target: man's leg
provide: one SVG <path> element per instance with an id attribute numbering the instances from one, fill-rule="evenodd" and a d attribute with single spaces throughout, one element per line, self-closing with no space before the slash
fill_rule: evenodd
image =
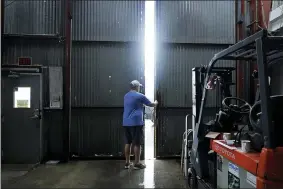
<path id="1" fill-rule="evenodd" d="M 132 139 L 132 137 L 133 139 L 131 129 L 133 128 L 129 127 L 124 127 L 125 135 L 125 157 L 126 161 L 125 166 L 126 169 L 130 168 L 130 156 Z"/>
<path id="2" fill-rule="evenodd" d="M 135 144 L 134 147 L 135 161 L 134 163 L 136 164 L 140 163 L 140 160 L 141 148 L 139 144 Z"/>
<path id="3" fill-rule="evenodd" d="M 126 164 L 130 163 L 130 159 L 131 149 L 131 144 L 125 144 L 125 154 Z"/>
<path id="4" fill-rule="evenodd" d="M 133 141 L 134 149 L 135 156 L 134 169 L 144 169 L 146 166 L 144 164 L 140 163 L 141 147 L 141 145 L 143 141 L 143 126 L 136 126 L 135 128 Z"/>

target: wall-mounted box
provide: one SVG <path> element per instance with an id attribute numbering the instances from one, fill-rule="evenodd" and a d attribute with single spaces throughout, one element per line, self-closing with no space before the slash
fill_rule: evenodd
<path id="1" fill-rule="evenodd" d="M 63 109 L 63 76 L 62 67 L 49 67 L 48 71 L 49 83 L 49 108 L 52 109 Z"/>

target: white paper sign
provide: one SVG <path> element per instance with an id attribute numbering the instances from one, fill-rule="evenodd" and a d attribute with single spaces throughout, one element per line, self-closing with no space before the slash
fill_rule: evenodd
<path id="1" fill-rule="evenodd" d="M 228 171 L 234 175 L 234 176 L 239 177 L 239 167 L 234 164 L 229 162 L 228 165 Z"/>
<path id="2" fill-rule="evenodd" d="M 248 172 L 247 173 L 247 178 L 246 178 L 248 183 L 252 185 L 252 186 L 256 188 L 256 176 L 255 176 L 252 174 Z"/>

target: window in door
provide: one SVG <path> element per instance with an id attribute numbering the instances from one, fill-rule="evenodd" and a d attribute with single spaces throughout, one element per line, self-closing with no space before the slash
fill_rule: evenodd
<path id="1" fill-rule="evenodd" d="M 15 88 L 14 89 L 14 108 L 30 108 L 31 92 L 31 88 L 29 87 L 17 87 Z"/>

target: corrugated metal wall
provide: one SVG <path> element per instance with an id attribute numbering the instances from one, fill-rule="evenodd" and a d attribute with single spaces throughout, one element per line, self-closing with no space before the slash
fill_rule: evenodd
<path id="1" fill-rule="evenodd" d="M 157 138 L 157 157 L 174 156 L 180 154 L 182 137 L 185 127 L 185 115 L 191 114 L 192 96 L 192 81 L 191 76 L 192 68 L 198 66 L 207 65 L 216 52 L 217 53 L 235 42 L 235 1 L 157 1 L 156 6 L 157 43 L 156 88 L 160 97 L 160 103 L 158 115 Z M 206 118 L 213 119 L 215 114 L 216 94 L 210 94 L 208 102 L 206 106 Z M 217 66 L 234 66 L 235 63 L 230 61 L 223 61 Z M 189 128 L 191 128 L 191 121 L 189 121 Z"/>
<path id="2" fill-rule="evenodd" d="M 116 157 L 120 156 L 125 153 L 123 152 L 124 138 L 124 134 L 122 126 L 122 119 L 123 109 L 120 108 L 116 109 L 112 109 L 104 108 L 106 109 L 99 108 L 101 109 L 77 109 L 72 111 L 72 121 L 71 138 L 72 136 L 71 145 L 71 151 L 75 156 L 84 157 L 93 157 L 103 155 Z"/>
<path id="3" fill-rule="evenodd" d="M 124 141 L 122 127 L 123 96 L 128 90 L 128 84 L 131 80 L 138 79 L 142 82 L 144 81 L 143 35 L 144 27 L 144 1 L 113 1 L 73 0 L 72 4 L 73 20 L 72 34 L 74 42 L 72 48 L 72 106 L 71 145 L 71 150 L 74 155 L 85 157 L 98 155 L 117 156 L 121 156 L 123 151 L 122 145 Z"/>
<path id="4" fill-rule="evenodd" d="M 123 139 L 121 131 L 123 96 L 127 90 L 127 83 L 134 79 L 144 80 L 143 54 L 144 6 L 144 1 L 114 1 L 72 0 L 72 61 L 71 65 L 72 75 L 72 113 L 71 136 L 71 150 L 73 154 L 81 156 L 92 156 L 96 154 L 106 154 L 116 156 L 121 155 Z M 62 17 L 61 0 L 23 0 L 19 1 L 5 0 L 5 34 L 63 34 L 64 26 Z M 64 56 L 63 46 L 58 40 L 26 38 L 19 37 L 15 38 L 10 37 L 5 40 L 4 63 L 9 64 L 16 64 L 18 56 L 31 56 L 34 64 L 49 66 L 63 66 Z M 49 138 L 48 149 L 52 159 L 62 155 L 62 111 L 44 111 L 44 122 L 48 127 L 46 134 Z"/>
<path id="5" fill-rule="evenodd" d="M 272 0 L 272 10 L 276 9 L 277 8 L 282 5 L 283 5 L 283 1 L 281 0 Z"/>
<path id="6" fill-rule="evenodd" d="M 19 35 L 24 34 L 34 35 L 53 34 L 59 34 L 61 30 L 61 0 L 49 0 L 45 1 L 41 0 L 22 0 L 18 1 L 10 0 L 5 0 L 5 14 L 4 33 L 13 35 L 15 34 Z M 59 43 L 59 39 L 33 38 L 31 36 L 27 38 L 19 37 L 15 38 L 13 37 L 5 38 L 3 50 L 3 64 L 17 64 L 17 58 L 21 56 L 32 56 L 33 64 L 47 66 L 63 66 L 63 49 L 64 45 Z M 63 155 L 62 130 L 62 111 L 44 111 L 44 140 L 46 156 L 53 159 L 59 158 Z M 44 96 L 44 106 L 48 103 L 46 96 Z M 47 89 L 46 85 L 44 89 Z"/>
<path id="7" fill-rule="evenodd" d="M 282 86 L 283 77 L 282 72 L 283 74 L 283 68 L 282 59 L 279 59 L 277 63 L 272 66 L 271 71 L 271 89 L 272 95 L 282 95 L 283 93 L 283 84 Z M 277 36 L 283 36 L 283 27 L 278 31 Z M 280 3 L 278 2 L 277 2 L 278 4 Z M 281 2 L 283 3 L 282 0 Z M 280 6 L 279 4 L 278 6 Z"/>
<path id="8" fill-rule="evenodd" d="M 12 34 L 55 34 L 60 32 L 61 24 L 61 0 L 5 0 L 5 33 Z"/>
<path id="9" fill-rule="evenodd" d="M 72 70 L 72 88 L 76 90 L 72 90 L 72 107 L 123 107 L 123 97 L 128 88 L 127 83 L 134 79 L 137 79 L 143 82 L 144 68 L 143 55 L 142 57 L 143 50 L 141 44 L 137 42 L 135 43 L 110 43 L 102 44 L 87 42 L 77 42 L 73 43 Z"/>
<path id="10" fill-rule="evenodd" d="M 221 1 L 200 1 L 197 0 L 193 1 L 157 1 L 156 9 L 157 15 L 157 23 L 158 36 L 159 40 L 163 42 L 178 43 L 199 43 L 224 44 L 230 44 L 235 42 L 235 30 L 232 28 L 235 28 L 235 2 L 227 0 Z"/>
<path id="11" fill-rule="evenodd" d="M 157 144 L 156 154 L 157 158 L 172 157 L 181 155 L 182 147 L 182 139 L 185 127 L 186 117 L 187 115 L 191 115 L 193 109 L 189 108 L 160 108 L 157 114 L 158 120 L 158 126 L 156 129 L 158 135 Z M 206 108 L 204 112 L 204 123 L 215 118 L 216 110 L 215 108 Z M 192 121 L 192 116 L 188 116 L 187 121 L 190 128 Z"/>
<path id="12" fill-rule="evenodd" d="M 191 107 L 192 103 L 192 68 L 197 67 L 201 65 L 207 65 L 216 52 L 223 50 L 223 46 L 213 45 L 197 45 L 193 44 L 185 45 L 178 44 L 174 45 L 170 44 L 162 44 L 158 49 L 157 55 L 158 57 L 156 64 L 156 71 L 157 89 L 161 96 L 161 100 L 160 105 L 166 107 Z M 216 99 L 215 94 L 207 94 L 210 95 L 207 104 L 208 107 L 214 107 L 215 103 L 213 99 Z M 235 66 L 229 61 L 219 61 L 217 66 Z"/>
<path id="13" fill-rule="evenodd" d="M 5 46 L 4 59 L 4 64 L 17 64 L 17 58 L 23 56 L 28 56 L 32 57 L 33 64 L 48 66 L 62 66 L 63 64 L 63 44 L 60 44 L 55 41 L 45 40 L 38 40 L 16 39 L 11 39 L 7 40 L 6 38 L 5 42 Z"/>
<path id="14" fill-rule="evenodd" d="M 271 83 L 272 95 L 282 95 L 283 93 L 283 87 L 282 83 L 283 77 L 282 72 L 283 74 L 283 67 L 282 60 L 283 62 L 282 58 L 281 60 L 278 60 L 278 64 L 274 64 L 276 65 L 272 66 L 271 77 Z M 283 5 L 283 1 L 279 0 L 273 0 L 272 3 L 272 10 L 276 9 L 277 8 L 282 5 Z M 283 26 L 281 23 L 281 28 L 278 30 L 277 35 L 278 36 L 283 36 Z M 280 18 L 279 20 L 276 21 L 280 21 Z M 282 11 L 283 13 L 283 10 Z"/>
<path id="15" fill-rule="evenodd" d="M 86 41 L 123 41 L 127 42 L 132 41 L 139 41 L 143 40 L 144 32 L 144 1 L 111 1 L 77 0 L 73 0 L 72 13 L 73 11 L 73 40 Z"/>
<path id="16" fill-rule="evenodd" d="M 144 1 L 114 1 L 72 0 L 72 14 L 73 18 L 72 29 L 73 44 L 72 55 L 72 105 L 71 150 L 73 154 L 81 156 L 92 156 L 96 154 L 104 154 L 116 156 L 120 156 L 122 141 L 121 125 L 122 97 L 127 90 L 125 84 L 133 79 L 139 79 L 143 82 L 144 69 L 143 62 L 144 5 Z M 157 60 L 157 86 L 162 86 L 156 89 L 161 92 L 162 96 L 158 135 L 163 135 L 163 139 L 158 141 L 158 153 L 162 156 L 178 154 L 180 150 L 180 140 L 172 140 L 172 138 L 181 138 L 183 132 L 184 116 L 190 110 L 191 88 L 190 76 L 193 65 L 206 64 L 215 52 L 234 42 L 235 31 L 234 26 L 234 1 L 157 1 L 157 27 L 159 50 Z M 63 32 L 61 0 L 23 0 L 19 1 L 5 0 L 5 34 L 57 34 Z M 4 60 L 6 64 L 15 64 L 17 56 L 32 56 L 34 64 L 63 66 L 63 47 L 56 40 L 10 39 L 5 42 Z M 46 111 L 44 121 L 48 125 L 47 134 L 50 138 L 48 145 L 49 153 L 59 155 L 62 151 L 62 116 L 60 111 Z M 169 106 L 175 110 L 169 110 L 163 109 Z M 186 110 L 175 109 L 180 107 Z M 168 74 L 166 78 L 161 76 Z M 166 149 L 160 147 L 166 145 Z M 199 46 L 193 44 L 198 42 Z M 175 134 L 171 135 L 173 129 Z M 208 43 L 212 45 L 204 45 Z"/>

